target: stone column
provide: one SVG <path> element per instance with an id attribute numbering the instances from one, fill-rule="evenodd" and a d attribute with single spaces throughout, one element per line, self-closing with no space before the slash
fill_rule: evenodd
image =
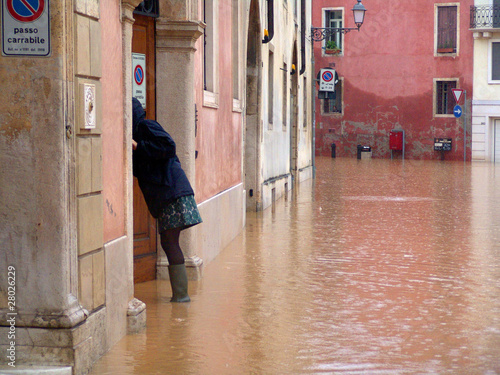
<path id="1" fill-rule="evenodd" d="M 156 71 L 157 87 L 157 120 L 173 137 L 177 146 L 177 154 L 188 177 L 194 188 L 195 178 L 195 66 L 194 62 L 195 42 L 203 33 L 204 24 L 200 22 L 188 21 L 170 21 L 164 18 L 159 18 L 156 24 L 156 37 L 157 67 Z M 187 230 L 181 234 L 181 246 L 185 255 L 190 279 L 199 278 L 202 261 L 196 255 L 194 232 Z M 158 271 L 159 277 L 164 277 L 165 258 L 160 258 L 158 264 Z"/>
<path id="2" fill-rule="evenodd" d="M 133 25 L 134 21 L 133 14 L 134 9 L 140 4 L 141 0 L 122 0 L 122 36 L 124 95 L 123 100 L 125 137 L 126 157 L 125 169 L 126 171 L 126 194 L 127 200 L 125 210 L 126 232 L 129 244 L 126 256 L 131 265 L 133 263 L 133 240 L 134 236 L 133 227 L 133 187 L 132 164 L 132 81 L 132 47 Z M 146 321 L 146 305 L 140 301 L 134 298 L 133 266 L 132 271 L 127 278 L 127 285 L 130 299 L 128 311 L 128 332 L 131 333 L 139 330 L 145 327 Z"/>
<path id="3" fill-rule="evenodd" d="M 72 146 L 71 133 L 72 116 L 67 107 L 66 99 L 72 91 L 72 83 L 65 79 L 66 64 L 71 63 L 66 56 L 65 39 L 53 37 L 52 42 L 52 55 L 46 58 L 0 58 L 0 76 L 14 83 L 5 86 L 3 94 L 9 105 L 0 110 L 0 165 L 4 166 L 0 179 L 2 203 L 0 207 L 0 241 L 1 245 L 0 270 L 0 325 L 7 325 L 8 313 L 17 312 L 16 326 L 65 328 L 74 326 L 85 319 L 85 313 L 78 304 L 75 285 L 71 282 L 76 278 L 74 251 L 75 231 L 67 223 L 73 220 L 70 204 L 69 185 L 69 175 L 74 171 L 69 150 Z M 51 11 L 54 16 L 51 25 L 54 35 L 66 34 L 66 15 L 63 6 L 54 4 Z M 8 304 L 8 266 L 15 267 L 16 291 L 15 309 L 13 304 Z"/>

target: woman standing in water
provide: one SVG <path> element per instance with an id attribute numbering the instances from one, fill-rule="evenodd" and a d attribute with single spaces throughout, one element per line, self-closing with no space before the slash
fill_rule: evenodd
<path id="1" fill-rule="evenodd" d="M 182 168 L 176 153 L 175 143 L 169 134 L 155 121 L 145 119 L 145 113 L 139 100 L 133 97 L 133 174 L 137 178 L 142 192 L 151 215 L 158 220 L 158 227 L 161 239 L 161 245 L 166 254 L 169 264 L 168 268 L 172 292 L 171 302 L 189 302 L 187 273 L 183 254 L 179 244 L 179 239 L 181 231 L 202 222 L 194 197 L 194 192 Z"/>

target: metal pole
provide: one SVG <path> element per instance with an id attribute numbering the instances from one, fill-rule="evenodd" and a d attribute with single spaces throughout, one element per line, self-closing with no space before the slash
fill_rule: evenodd
<path id="1" fill-rule="evenodd" d="M 313 180 L 316 176 L 315 155 L 315 125 L 316 107 L 315 100 L 316 90 L 315 67 L 314 47 L 314 43 L 312 38 L 310 42 L 311 44 L 311 54 L 312 76 L 311 82 L 312 86 L 311 94 L 312 100 L 312 146 L 311 144 L 312 152 L 312 158 L 313 176 Z"/>
<path id="2" fill-rule="evenodd" d="M 467 107 L 466 91 L 464 89 L 464 106 L 463 113 L 464 117 L 463 121 L 464 139 L 464 162 L 466 162 L 466 134 L 467 116 L 466 106 Z"/>
<path id="3" fill-rule="evenodd" d="M 405 130 L 402 130 L 403 136 L 403 143 L 402 158 L 404 162 L 405 156 L 405 145 L 406 141 L 405 136 Z"/>

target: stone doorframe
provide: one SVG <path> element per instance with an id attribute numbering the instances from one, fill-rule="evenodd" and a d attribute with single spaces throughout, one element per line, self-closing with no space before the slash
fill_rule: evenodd
<path id="1" fill-rule="evenodd" d="M 172 9 L 169 0 L 160 0 L 160 17 L 156 19 L 156 79 L 157 87 L 156 96 L 157 120 L 172 136 L 176 142 L 178 156 L 189 180 L 195 185 L 195 102 L 194 91 L 195 79 L 194 75 L 195 67 L 194 62 L 195 44 L 198 38 L 203 34 L 204 24 L 199 20 L 185 21 L 195 18 L 197 8 L 195 0 L 186 0 L 184 6 L 175 5 L 179 13 L 169 14 L 167 19 L 165 12 Z M 131 150 L 132 120 L 131 100 L 132 96 L 132 64 L 131 59 L 133 12 L 142 0 L 122 0 L 124 91 L 124 124 L 126 143 L 126 147 Z M 190 279 L 198 279 L 201 275 L 202 260 L 195 253 L 195 241 L 194 232 L 187 230 L 181 235 L 181 246 L 184 252 Z M 132 242 L 133 224 L 133 210 L 132 157 L 131 152 L 127 154 L 127 199 L 126 216 L 128 239 Z M 159 248 L 158 255 L 157 272 L 158 278 L 167 278 L 168 272 L 166 268 L 168 264 L 164 251 Z M 130 249 L 134 245 L 130 242 Z"/>

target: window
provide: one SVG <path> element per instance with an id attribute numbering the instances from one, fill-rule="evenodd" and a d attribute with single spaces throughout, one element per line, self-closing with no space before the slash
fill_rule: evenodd
<path id="1" fill-rule="evenodd" d="M 268 115 L 269 119 L 268 119 L 270 130 L 272 127 L 274 111 L 274 53 L 271 51 L 269 51 L 268 74 Z"/>
<path id="2" fill-rule="evenodd" d="M 322 105 L 323 114 L 333 114 L 337 113 L 341 114 L 342 112 L 342 86 L 343 80 L 339 79 L 335 86 L 335 98 L 327 99 L 323 99 L 323 107 Z"/>
<path id="3" fill-rule="evenodd" d="M 240 53 L 239 49 L 240 31 L 239 6 L 240 0 L 232 0 L 232 33 L 231 31 L 232 39 L 232 70 L 233 92 L 233 99 L 238 100 L 240 99 L 240 67 Z"/>
<path id="4" fill-rule="evenodd" d="M 493 41 L 491 42 L 490 53 L 491 56 L 490 61 L 490 65 L 491 63 L 489 82 L 492 83 L 500 83 L 500 41 Z"/>
<path id="5" fill-rule="evenodd" d="M 437 14 L 436 45 L 437 53 L 443 53 L 448 54 L 457 52 L 457 6 L 437 6 Z"/>
<path id="6" fill-rule="evenodd" d="M 307 108 L 308 110 L 308 92 L 307 77 L 304 76 L 303 79 L 303 126 L 304 130 L 307 130 L 308 117 L 307 112 L 308 114 Z"/>
<path id="7" fill-rule="evenodd" d="M 324 15 L 325 23 L 325 28 L 343 28 L 343 10 L 325 10 L 325 17 Z M 337 48 L 341 50 L 343 45 L 342 40 L 342 33 L 336 33 L 329 36 L 325 39 L 325 48 L 334 43 Z"/>
<path id="8" fill-rule="evenodd" d="M 452 89 L 457 88 L 457 80 L 436 80 L 435 85 L 435 115 L 453 115 L 453 111 L 455 103 L 455 100 L 453 96 Z"/>
<path id="9" fill-rule="evenodd" d="M 286 131 L 287 123 L 287 90 L 288 84 L 287 86 L 288 76 L 288 70 L 287 65 L 288 64 L 284 63 L 283 72 L 283 93 L 282 102 L 283 130 Z"/>
<path id="10" fill-rule="evenodd" d="M 218 0 L 205 0 L 203 4 L 204 16 L 204 22 L 207 24 L 204 32 L 203 65 L 204 91 L 204 105 L 215 107 L 218 107 L 218 100 L 217 96 L 218 88 L 218 42 L 218 29 L 217 25 L 218 15 Z"/>

